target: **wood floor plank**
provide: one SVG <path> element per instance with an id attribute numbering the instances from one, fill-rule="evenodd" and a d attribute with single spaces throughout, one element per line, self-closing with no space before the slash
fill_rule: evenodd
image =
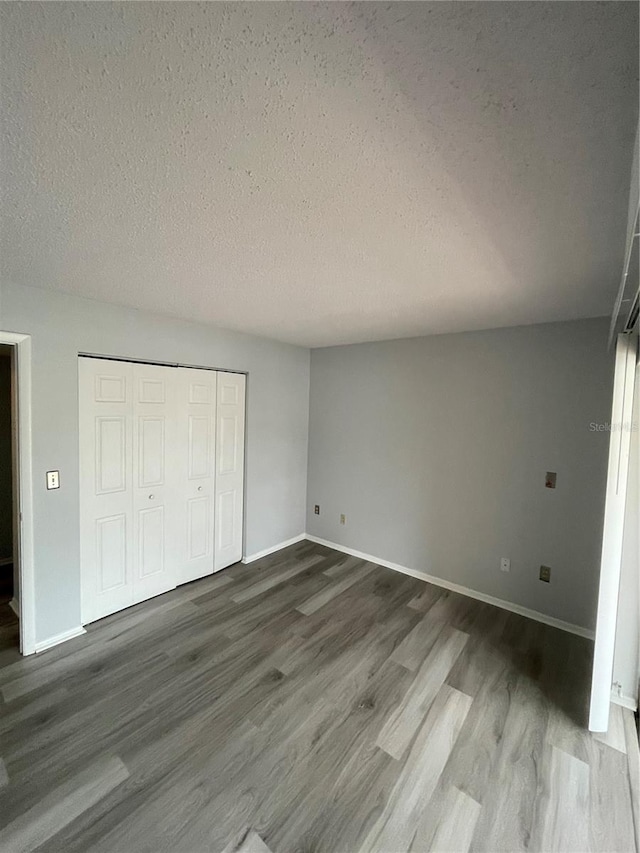
<path id="1" fill-rule="evenodd" d="M 589 837 L 589 846 L 592 853 L 626 853 L 633 850 L 633 840 L 635 828 L 627 756 L 616 749 L 594 740 L 589 768 L 590 774 L 588 823 Z"/>
<path id="2" fill-rule="evenodd" d="M 587 729 L 593 650 L 593 643 L 578 637 L 560 634 L 551 637 L 546 631 L 537 641 L 542 646 L 549 643 L 557 648 L 557 654 L 551 658 L 549 670 L 541 685 L 548 699 L 549 713 L 548 725 L 546 738 L 549 743 L 589 764 L 597 760 L 596 741 Z"/>
<path id="3" fill-rule="evenodd" d="M 112 651 L 114 647 L 128 644 L 131 638 L 129 632 L 137 628 L 143 632 L 157 629 L 166 631 L 173 620 L 179 621 L 185 615 L 195 614 L 197 611 L 194 605 L 188 602 L 181 602 L 170 607 L 159 608 L 144 620 L 140 620 L 138 614 L 131 613 L 128 621 L 105 626 L 102 643 L 87 643 L 81 646 L 75 654 L 52 658 L 48 665 L 44 661 L 38 666 L 31 666 L 31 658 L 25 660 L 23 666 L 25 673 L 3 684 L 1 690 L 5 702 L 9 703 L 48 684 L 81 665 L 89 665 L 97 663 Z"/>
<path id="4" fill-rule="evenodd" d="M 542 786 L 541 772 L 546 746 L 546 734 L 549 711 L 547 703 L 538 686 L 525 675 L 518 674 L 508 687 L 508 711 L 494 761 L 494 773 L 482 796 L 482 807 L 472 845 L 473 851 L 526 851 L 531 849 L 530 841 L 536 808 L 536 794 Z"/>
<path id="5" fill-rule="evenodd" d="M 304 615 L 308 616 L 314 613 L 345 591 L 365 578 L 368 574 L 374 570 L 375 566 L 370 563 L 365 563 L 364 565 L 348 573 L 348 575 L 337 582 L 320 591 L 298 606 L 297 610 Z"/>
<path id="6" fill-rule="evenodd" d="M 630 709 L 623 709 L 623 721 L 627 752 L 628 770 L 635 835 L 636 852 L 640 853 L 640 747 L 634 714 Z"/>
<path id="7" fill-rule="evenodd" d="M 412 853 L 416 853 L 428 849 L 437 853 L 467 853 L 470 848 L 475 828 L 482 805 L 458 789 L 451 787 L 444 798 L 442 816 L 436 827 L 434 837 L 428 848 L 421 842 L 428 830 L 424 825 L 424 815 L 419 825 L 411 849 Z"/>
<path id="8" fill-rule="evenodd" d="M 425 613 L 434 605 L 437 600 L 446 594 L 445 590 L 430 583 L 423 582 L 419 591 L 409 602 L 407 606 L 420 612 Z"/>
<path id="9" fill-rule="evenodd" d="M 378 601 L 378 619 L 382 620 L 391 616 L 401 607 L 408 607 L 409 602 L 415 597 L 417 591 L 423 583 L 417 579 L 406 575 L 400 575 L 398 581 L 390 581 L 389 572 L 380 567 L 376 567 L 370 576 L 364 582 L 363 586 L 370 589 L 372 594 Z M 416 624 L 419 620 L 420 612 L 410 609 L 415 614 Z"/>
<path id="10" fill-rule="evenodd" d="M 623 717 L 623 708 L 615 703 L 611 703 L 610 707 L 608 732 L 604 733 L 594 733 L 593 737 L 597 740 L 625 754 L 627 750 Z"/>
<path id="11" fill-rule="evenodd" d="M 7 853 L 26 853 L 35 849 L 53 836 L 94 803 L 124 781 L 129 775 L 126 767 L 118 757 L 114 756 L 101 760 L 73 778 L 49 795 L 39 803 L 0 831 L 0 848 Z"/>
<path id="12" fill-rule="evenodd" d="M 257 833 L 253 830 L 249 830 L 239 844 L 232 842 L 226 847 L 223 853 L 271 853 L 271 851 Z"/>
<path id="13" fill-rule="evenodd" d="M 322 609 L 308 617 L 300 617 L 304 623 L 293 627 L 292 634 L 300 641 L 294 650 L 293 643 L 289 645 L 291 652 L 283 670 L 287 674 L 299 671 L 309 671 L 328 658 L 340 656 L 350 645 L 357 644 L 368 636 L 376 636 L 375 627 L 379 608 L 374 596 L 362 594 L 362 583 L 352 587 L 334 600 L 330 618 L 326 618 Z M 398 611 L 384 621 L 389 628 L 397 625 L 400 637 L 410 630 L 416 617 L 410 612 Z"/>
<path id="14" fill-rule="evenodd" d="M 385 656 L 383 647 L 372 655 L 363 649 L 369 660 L 360 661 L 361 653 L 353 658 L 354 679 L 344 674 L 335 691 L 328 690 L 324 695 L 335 707 L 335 714 L 326 720 L 308 757 L 302 758 L 291 766 L 290 798 L 280 799 L 277 791 L 263 803 L 261 810 L 265 835 L 274 849 L 311 849 L 319 851 L 357 850 L 365 834 L 371 813 L 382 798 L 386 799 L 397 779 L 401 765 L 376 747 L 372 733 L 404 694 L 411 677 L 407 670 L 388 660 L 368 679 L 366 674 Z M 287 712 L 283 708 L 282 723 L 286 722 Z M 346 693 L 346 702 L 337 697 Z"/>
<path id="15" fill-rule="evenodd" d="M 424 809 L 435 789 L 441 774 L 452 750 L 472 702 L 472 698 L 444 684 L 438 694 L 411 749 L 397 783 L 380 816 L 372 828 L 362 848 L 363 851 L 372 851 L 409 850 Z"/>
<path id="16" fill-rule="evenodd" d="M 544 794 L 539 799 L 537 814 L 538 825 L 533 827 L 532 840 L 534 848 L 555 853 L 582 853 L 590 849 L 589 840 L 589 765 L 553 746 L 549 746 L 548 751 L 549 760 L 545 762 Z"/>
<path id="17" fill-rule="evenodd" d="M 409 671 L 388 659 L 376 674 L 363 687 L 352 703 L 348 714 L 332 733 L 330 748 L 324 748 L 318 762 L 312 765 L 310 783 L 306 794 L 298 799 L 299 806 L 283 820 L 276 819 L 269 827 L 273 834 L 274 846 L 287 848 L 295 839 L 302 848 L 328 852 L 358 850 L 364 841 L 373 815 L 379 811 L 380 803 L 387 801 L 402 769 L 400 764 L 376 746 L 373 735 L 390 711 L 402 698 L 411 680 Z M 322 799 L 310 795 L 314 787 L 323 793 Z"/>
<path id="18" fill-rule="evenodd" d="M 55 707 L 69 698 L 69 692 L 67 688 L 61 687 L 43 693 L 35 698 L 30 698 L 26 701 L 21 703 L 17 701 L 4 709 L 4 713 L 0 714 L 0 735 L 13 729 L 17 726 L 36 716 L 44 713 Z"/>
<path id="19" fill-rule="evenodd" d="M 507 717 L 512 705 L 512 696 L 518 682 L 518 674 L 509 670 L 504 660 L 496 653 L 481 645 L 474 648 L 474 656 L 467 659 L 464 671 L 458 670 L 454 679 L 452 672 L 446 683 L 474 697 L 474 701 L 459 737 L 457 745 L 444 774 L 440 801 L 452 787 L 458 788 L 478 802 L 482 803 L 496 776 L 500 749 Z M 435 804 L 433 818 L 435 824 L 439 812 L 443 807 L 441 802 Z M 462 655 L 467 652 L 472 643 L 468 643 Z"/>
<path id="20" fill-rule="evenodd" d="M 327 576 L 332 578 L 339 577 L 360 567 L 366 563 L 366 560 L 359 558 L 346 555 L 342 555 L 344 556 L 322 572 Z"/>
<path id="21" fill-rule="evenodd" d="M 241 603 L 261 595 L 270 589 L 283 583 L 317 564 L 322 562 L 323 558 L 321 555 L 312 555 L 301 561 L 295 561 L 289 567 L 278 572 L 270 574 L 264 578 L 242 591 L 232 595 L 232 600 L 237 603 Z"/>
<path id="22" fill-rule="evenodd" d="M 392 659 L 409 670 L 414 671 L 418 669 L 436 642 L 438 637 L 444 628 L 445 623 L 434 619 L 425 618 L 418 623 L 393 652 Z"/>
<path id="23" fill-rule="evenodd" d="M 388 719 L 377 738 L 377 745 L 393 757 L 397 759 L 401 758 L 421 723 L 467 641 L 469 636 L 446 625 L 439 635 L 431 651 L 420 668 L 404 702 Z"/>
<path id="24" fill-rule="evenodd" d="M 470 634 L 475 623 L 481 617 L 486 606 L 482 602 L 478 602 L 466 596 L 450 591 L 446 591 L 427 612 L 430 618 L 446 622 L 464 633 Z"/>

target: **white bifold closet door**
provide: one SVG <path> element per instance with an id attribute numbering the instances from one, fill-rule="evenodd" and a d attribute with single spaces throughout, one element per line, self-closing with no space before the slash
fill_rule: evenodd
<path id="1" fill-rule="evenodd" d="M 216 441 L 215 528 L 216 534 L 215 571 L 239 561 L 242 557 L 244 458 L 245 398 L 246 377 L 241 374 L 219 372 L 217 386 L 217 437 Z"/>
<path id="2" fill-rule="evenodd" d="M 242 516 L 243 494 L 245 376 L 207 370 L 176 368 L 92 358 L 79 358 L 82 622 L 87 623 L 235 563 L 242 557 Z M 215 439 L 220 430 L 221 446 Z"/>
<path id="3" fill-rule="evenodd" d="M 79 359 L 80 447 L 80 544 L 81 566 L 81 606 L 83 623 L 90 622 L 133 604 L 134 543 L 133 538 L 133 422 L 132 413 L 133 391 L 133 365 L 120 362 L 105 362 L 88 359 Z"/>
<path id="4" fill-rule="evenodd" d="M 176 396 L 175 369 L 145 364 L 133 364 L 133 468 L 132 487 L 133 509 L 133 602 L 137 603 L 174 588 L 177 582 L 175 571 L 178 539 L 178 531 L 174 502 L 178 484 L 177 459 L 174 454 L 177 439 L 175 414 L 177 401 Z"/>
<path id="5" fill-rule="evenodd" d="M 212 573 L 214 569 L 214 489 L 217 373 L 213 371 L 179 368 L 178 411 L 180 442 L 178 455 L 179 465 L 179 547 L 179 583 L 191 581 Z"/>

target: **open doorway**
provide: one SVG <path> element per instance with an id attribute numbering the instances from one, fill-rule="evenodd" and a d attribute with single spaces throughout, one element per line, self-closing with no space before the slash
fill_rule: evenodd
<path id="1" fill-rule="evenodd" d="M 27 335 L 0 330 L 0 472 L 0 643 L 0 665 L 5 666 L 21 655 L 30 655 L 37 651 L 35 617 L 35 589 L 33 547 L 33 515 L 31 398 L 31 338 Z"/>
<path id="2" fill-rule="evenodd" d="M 0 343 L 0 665 L 5 665 L 20 656 L 19 595 L 18 525 L 19 521 L 17 490 L 17 414 L 16 359 L 14 346 Z"/>

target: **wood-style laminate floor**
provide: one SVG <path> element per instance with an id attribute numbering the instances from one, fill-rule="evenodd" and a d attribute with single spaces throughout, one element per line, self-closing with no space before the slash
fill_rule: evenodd
<path id="1" fill-rule="evenodd" d="M 0 650 L 0 850 L 157 852 L 296 851 L 636 851 L 627 749 L 634 725 L 615 707 L 609 735 L 596 739 L 584 729 L 593 643 L 306 541 L 247 566 L 239 565 L 96 623 L 83 636 L 35 657 L 17 661 L 14 651 Z M 0 625 L 3 645 L 15 627 L 5 609 Z"/>

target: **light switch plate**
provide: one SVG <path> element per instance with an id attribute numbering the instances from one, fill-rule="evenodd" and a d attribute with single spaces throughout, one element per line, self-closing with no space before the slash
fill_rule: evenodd
<path id="1" fill-rule="evenodd" d="M 556 489 L 556 480 L 557 476 L 556 472 L 546 472 L 545 483 L 545 488 Z"/>
<path id="2" fill-rule="evenodd" d="M 59 475 L 59 471 L 50 471 L 46 472 L 46 477 L 47 489 L 51 490 L 60 488 Z"/>

